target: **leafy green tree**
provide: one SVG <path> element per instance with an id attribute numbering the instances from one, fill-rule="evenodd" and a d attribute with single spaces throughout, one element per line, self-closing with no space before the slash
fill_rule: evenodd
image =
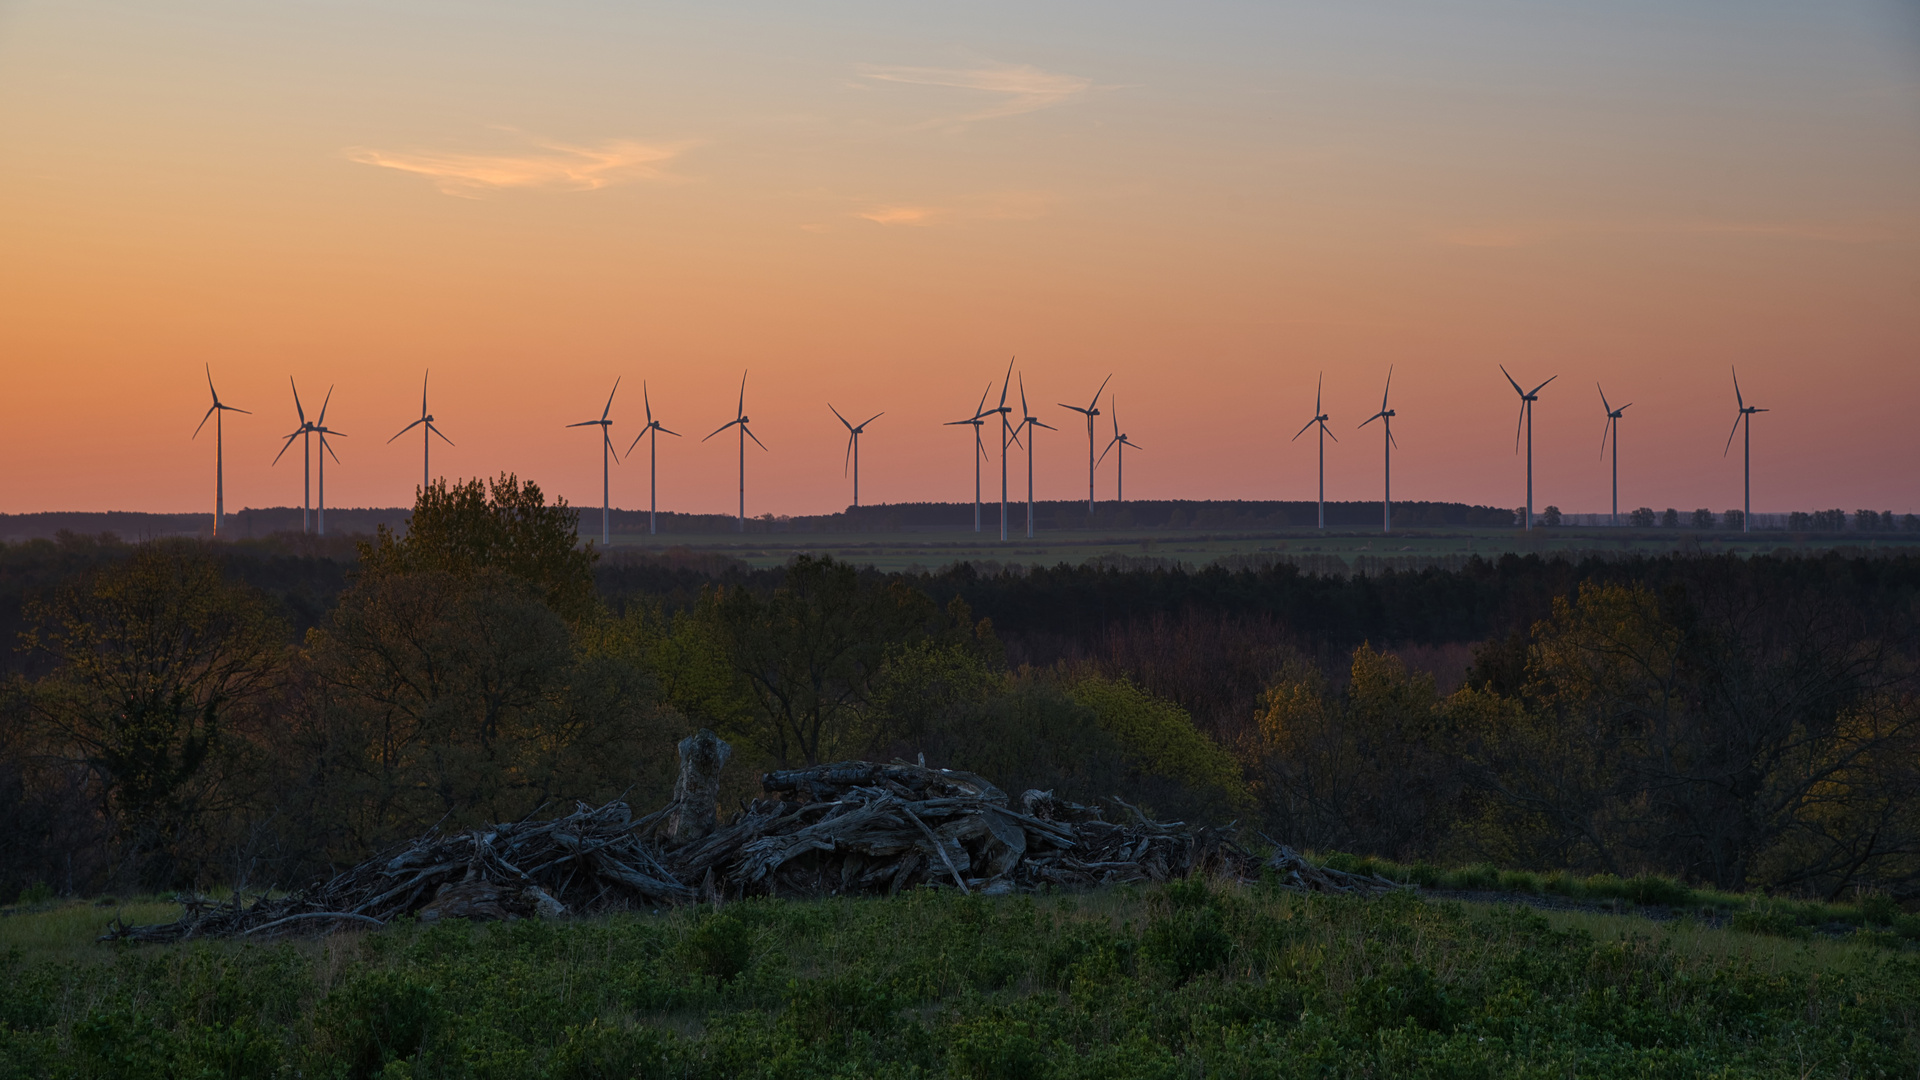
<path id="1" fill-rule="evenodd" d="M 256 590 L 224 581 L 217 563 L 199 547 L 181 542 L 140 545 L 126 562 L 88 574 L 29 609 L 34 628 L 24 635 L 25 644 L 57 665 L 29 694 L 30 709 L 51 752 L 85 767 L 98 801 L 150 885 L 189 879 L 213 857 L 206 830 L 222 815 L 236 811 L 247 790 L 240 764 L 256 745 L 254 737 L 285 671 L 287 630 Z"/>
<path id="2" fill-rule="evenodd" d="M 720 588 L 707 594 L 702 606 L 754 706 L 746 735 L 784 767 L 800 761 L 809 765 L 857 751 L 873 740 L 876 721 L 872 709 L 875 676 L 881 671 L 890 650 L 922 638 L 936 622 L 938 611 L 926 596 L 900 582 L 866 581 L 850 565 L 802 554 L 788 565 L 783 583 L 766 596 L 741 587 Z"/>
<path id="3" fill-rule="evenodd" d="M 545 604 L 573 623 L 590 615 L 596 607 L 592 569 L 597 553 L 579 543 L 576 512 L 561 499 L 548 506 L 538 485 L 505 472 L 495 481 L 476 479 L 449 485 L 443 478 L 419 492 L 404 538 L 381 526 L 373 543 L 361 545 L 361 565 L 365 573 L 399 573 L 440 572 L 462 580 L 489 569 L 524 581 L 538 589 Z"/>

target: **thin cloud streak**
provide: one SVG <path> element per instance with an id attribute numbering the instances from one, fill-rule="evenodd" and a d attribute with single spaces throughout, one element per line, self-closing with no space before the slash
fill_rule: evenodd
<path id="1" fill-rule="evenodd" d="M 940 206 L 901 204 L 881 204 L 853 212 L 852 216 L 886 226 L 926 226 L 956 223 L 962 221 L 1028 221 L 1044 216 L 1057 200 L 1054 196 L 1040 193 L 1011 192 L 964 198 L 956 205 Z"/>
<path id="2" fill-rule="evenodd" d="M 1030 65 L 997 64 L 978 68 L 940 68 L 888 65 L 859 65 L 861 77 L 876 81 L 971 90 L 1000 95 L 1003 100 L 985 109 L 934 122 L 938 124 L 971 122 L 1023 114 L 1050 107 L 1080 96 L 1092 87 L 1092 81 L 1082 77 L 1045 71 Z"/>
<path id="3" fill-rule="evenodd" d="M 663 180 L 673 178 L 658 166 L 679 156 L 690 144 L 651 144 L 630 140 L 608 140 L 590 147 L 550 143 L 537 144 L 545 153 L 490 155 L 428 152 L 397 153 L 362 147 L 347 148 L 344 155 L 355 162 L 429 177 L 442 193 L 475 199 L 490 191 L 512 189 L 592 190 L 632 180 Z"/>

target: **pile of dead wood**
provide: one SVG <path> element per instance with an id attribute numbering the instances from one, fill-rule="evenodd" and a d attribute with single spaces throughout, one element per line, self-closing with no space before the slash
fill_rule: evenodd
<path id="1" fill-rule="evenodd" d="M 1200 873 L 1246 880 L 1259 874 L 1259 861 L 1235 842 L 1231 829 L 1156 822 L 1116 797 L 1103 807 L 1074 804 L 1042 791 L 1026 791 L 1017 801 L 975 774 L 902 763 L 845 762 L 763 775 L 764 794 L 721 823 L 714 811 L 717 773 L 727 758 L 727 744 L 706 731 L 681 743 L 682 772 L 674 803 L 637 819 L 622 801 L 552 819 L 502 824 L 456 833 L 434 832 L 298 893 L 219 902 L 188 897 L 182 918 L 170 924 L 110 927 L 107 940 L 172 941 L 205 936 L 276 936 L 386 923 L 400 917 L 494 919 L 560 916 L 746 897 L 883 894 L 924 886 L 995 895 L 1052 885 L 1070 887 L 1165 881 Z M 1307 889 L 1345 880 L 1295 857 L 1276 872 Z M 1331 891 L 1360 891 L 1351 883 Z"/>

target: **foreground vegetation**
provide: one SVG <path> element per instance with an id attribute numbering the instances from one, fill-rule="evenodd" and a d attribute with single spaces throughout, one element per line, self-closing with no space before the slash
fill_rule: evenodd
<path id="1" fill-rule="evenodd" d="M 0 965 L 0 1074 L 58 1077 L 706 1077 L 1741 1076 L 1909 1076 L 1920 1063 L 1920 962 L 1907 955 L 1848 944 L 1785 941 L 1675 923 L 1397 898 L 1366 901 L 1189 882 L 1151 891 L 987 899 L 931 891 L 884 900 L 754 901 L 721 908 L 557 923 L 449 924 L 265 945 L 199 943 L 163 949 L 9 950 Z"/>

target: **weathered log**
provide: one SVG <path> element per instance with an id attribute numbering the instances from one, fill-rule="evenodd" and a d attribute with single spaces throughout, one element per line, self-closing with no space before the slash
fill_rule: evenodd
<path id="1" fill-rule="evenodd" d="M 713 832 L 716 825 L 720 772 L 731 755 L 731 746 L 710 730 L 703 728 L 678 743 L 680 768 L 673 795 L 673 811 L 668 820 L 667 832 L 672 843 L 683 844 L 703 838 Z"/>

